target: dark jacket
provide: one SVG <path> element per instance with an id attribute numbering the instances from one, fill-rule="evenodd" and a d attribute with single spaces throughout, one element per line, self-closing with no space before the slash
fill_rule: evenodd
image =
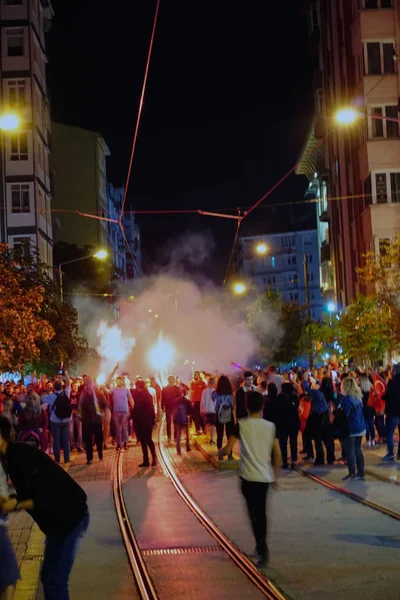
<path id="1" fill-rule="evenodd" d="M 292 397 L 284 393 L 282 393 L 277 396 L 275 403 L 276 411 L 276 425 L 278 436 L 293 433 L 299 431 L 300 427 L 300 421 L 297 407 Z"/>
<path id="2" fill-rule="evenodd" d="M 43 452 L 28 444 L 22 443 L 9 443 L 6 452 L 4 466 L 16 490 L 18 501 L 32 499 L 35 507 L 28 512 L 45 535 L 51 534 L 63 537 L 67 537 L 87 513 L 86 495 L 82 488 L 73 480 L 67 472 Z"/>
<path id="3" fill-rule="evenodd" d="M 102 418 L 98 411 L 100 410 L 97 395 L 95 400 L 94 395 L 89 393 L 85 390 L 81 394 L 79 401 L 80 408 L 81 410 L 82 422 L 95 425 L 102 422 Z"/>
<path id="4" fill-rule="evenodd" d="M 173 411 L 175 404 L 176 400 L 181 396 L 180 388 L 175 385 L 173 386 L 167 386 L 162 389 L 161 400 L 161 405 L 162 409 L 165 409 L 169 411 Z"/>
<path id="5" fill-rule="evenodd" d="M 155 413 L 153 399 L 150 393 L 146 388 L 142 390 L 133 390 L 134 394 L 133 396 L 134 404 L 132 411 L 132 416 L 135 428 L 136 431 L 150 430 L 154 427 L 155 421 Z"/>
<path id="6" fill-rule="evenodd" d="M 389 381 L 386 391 L 385 398 L 384 398 L 386 403 L 385 410 L 385 414 L 389 416 L 396 417 L 400 417 L 400 374 L 396 374 L 393 379 Z"/>
<path id="7" fill-rule="evenodd" d="M 311 414 L 321 415 L 329 411 L 329 406 L 325 399 L 324 394 L 320 390 L 316 389 L 312 389 L 307 381 L 303 381 L 303 388 L 306 393 L 311 399 Z"/>
<path id="8" fill-rule="evenodd" d="M 341 405 L 346 416 L 350 431 L 350 437 L 364 435 L 366 429 L 365 422 L 363 414 L 363 410 L 362 401 L 356 398 L 348 396 L 344 396 L 341 402 Z"/>
<path id="9" fill-rule="evenodd" d="M 174 410 L 173 417 L 174 424 L 181 425 L 181 426 L 186 425 L 188 421 L 188 417 L 192 414 L 192 410 L 191 403 L 185 396 L 180 396 L 176 401 Z"/>
<path id="10" fill-rule="evenodd" d="M 242 418 L 246 418 L 248 415 L 247 405 L 247 401 L 246 397 L 247 393 L 242 386 L 236 391 L 236 419 L 238 420 Z M 258 388 L 254 387 L 254 391 Z"/>

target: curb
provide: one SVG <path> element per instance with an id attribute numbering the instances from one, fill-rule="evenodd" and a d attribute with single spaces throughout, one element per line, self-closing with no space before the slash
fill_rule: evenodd
<path id="1" fill-rule="evenodd" d="M 398 480 L 397 476 L 387 476 L 367 467 L 366 469 L 365 467 L 365 473 L 381 481 L 394 484 L 395 485 L 400 485 L 400 481 Z"/>
<path id="2" fill-rule="evenodd" d="M 217 455 L 217 452 L 213 453 L 209 452 L 200 442 L 197 438 L 193 438 L 193 442 L 195 447 L 212 466 L 217 469 L 222 470 L 237 470 L 239 462 L 238 457 L 234 455 L 234 460 L 230 461 L 225 460 L 220 462 Z"/>

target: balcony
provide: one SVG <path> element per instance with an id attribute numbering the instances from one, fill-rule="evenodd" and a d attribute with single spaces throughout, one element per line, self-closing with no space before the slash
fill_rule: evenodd
<path id="1" fill-rule="evenodd" d="M 359 154 L 359 162 L 360 176 L 361 180 L 365 180 L 371 171 L 377 170 L 388 171 L 398 169 L 400 162 L 400 146 L 399 139 L 376 139 L 374 140 L 369 140 L 360 147 Z"/>

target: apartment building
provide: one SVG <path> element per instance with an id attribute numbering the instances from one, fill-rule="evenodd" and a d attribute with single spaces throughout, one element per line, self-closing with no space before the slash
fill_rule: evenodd
<path id="1" fill-rule="evenodd" d="M 304 260 L 307 264 L 308 285 L 310 308 L 310 316 L 312 320 L 320 320 L 324 309 L 324 303 L 321 291 L 319 265 L 318 235 L 315 229 L 301 231 L 243 237 L 240 238 L 242 253 L 242 264 L 243 274 L 246 280 L 251 280 L 253 284 L 261 290 L 271 290 L 278 291 L 284 300 L 289 303 L 293 302 L 304 307 L 307 303 L 307 289 L 305 275 Z M 267 251 L 264 255 L 260 255 L 257 249 L 261 244 L 265 244 Z"/>
<path id="2" fill-rule="evenodd" d="M 52 123 L 53 141 L 52 166 L 55 193 L 54 206 L 56 210 L 53 221 L 54 225 L 54 242 L 64 242 L 75 245 L 79 248 L 90 247 L 94 249 L 108 247 L 108 227 L 107 222 L 100 219 L 108 216 L 107 180 L 106 159 L 111 153 L 100 133 L 57 123 Z M 98 218 L 91 218 L 80 216 L 78 212 L 88 214 Z"/>
<path id="3" fill-rule="evenodd" d="M 52 194 L 49 166 L 51 147 L 51 131 L 50 110 L 46 80 L 46 67 L 47 61 L 45 39 L 45 33 L 50 28 L 53 12 L 50 0 L 1 0 L 0 8 L 1 12 L 1 114 L 12 112 L 18 116 L 21 126 L 14 132 L 2 132 L 1 137 L 2 158 L 0 170 L 1 184 L 0 227 L 0 240 L 15 248 L 20 247 L 27 252 L 38 249 L 40 259 L 51 267 L 53 263 L 52 222 L 51 218 Z"/>
<path id="4" fill-rule="evenodd" d="M 314 0 L 306 3 L 309 17 L 310 47 L 316 58 L 315 91 L 315 116 L 297 172 L 309 177 L 309 194 L 316 194 L 320 222 L 326 223 L 320 240 L 321 270 L 324 263 L 331 268 L 331 280 L 322 277 L 323 284 L 333 284 L 337 302 L 344 307 L 357 293 L 366 291 L 357 282 L 356 269 L 363 264 L 363 255 L 369 251 L 379 252 L 386 242 L 400 232 L 400 159 L 399 104 L 399 47 L 398 43 L 400 0 Z M 335 113 L 345 106 L 353 106 L 361 115 L 353 124 L 345 127 L 338 125 L 334 118 Z M 321 250 L 325 240 L 324 256 Z"/>

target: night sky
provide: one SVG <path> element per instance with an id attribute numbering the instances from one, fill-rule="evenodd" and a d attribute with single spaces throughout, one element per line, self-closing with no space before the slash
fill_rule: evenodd
<path id="1" fill-rule="evenodd" d="M 311 80 L 314 66 L 308 55 L 307 22 L 301 11 L 301 0 L 286 2 L 259 0 L 236 2 L 229 0 L 161 0 L 160 10 L 141 125 L 128 197 L 129 207 L 140 209 L 164 209 L 199 208 L 215 210 L 250 206 L 296 162 L 308 128 L 312 112 Z M 52 30 L 48 35 L 49 75 L 53 120 L 100 131 L 112 152 L 108 162 L 108 177 L 116 186 L 125 181 L 156 0 L 82 0 L 78 3 L 53 0 L 55 15 Z M 209 258 L 201 267 L 206 275 L 219 283 L 223 277 L 233 237 L 234 222 L 195 216 L 140 217 L 145 262 L 148 272 L 167 259 L 165 249 L 181 238 L 188 239 L 190 233 L 204 233 L 215 242 Z M 266 201 L 272 203 L 302 200 L 307 180 L 294 175 Z M 270 210 L 261 207 L 245 222 L 243 232 L 250 233 L 269 221 Z"/>

